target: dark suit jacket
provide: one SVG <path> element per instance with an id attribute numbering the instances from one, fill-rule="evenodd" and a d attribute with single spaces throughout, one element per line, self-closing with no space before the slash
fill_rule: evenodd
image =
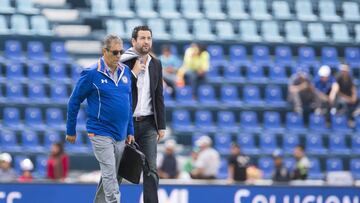
<path id="1" fill-rule="evenodd" d="M 150 92 L 152 103 L 152 109 L 154 113 L 155 122 L 156 124 L 157 130 L 160 130 L 165 129 L 165 110 L 163 94 L 163 87 L 162 68 L 161 61 L 156 58 L 152 56 L 152 58 L 149 65 L 150 87 Z M 132 91 L 133 111 L 135 110 L 138 100 L 137 82 L 137 78 L 132 74 Z M 137 58 L 134 58 L 124 62 L 123 63 L 127 65 L 132 69 L 135 63 Z"/>

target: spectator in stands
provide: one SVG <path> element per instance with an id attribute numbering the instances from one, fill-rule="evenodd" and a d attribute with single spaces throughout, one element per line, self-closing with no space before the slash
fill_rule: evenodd
<path id="1" fill-rule="evenodd" d="M 68 156 L 64 153 L 64 149 L 62 143 L 58 142 L 60 143 L 54 143 L 51 148 L 50 156 L 47 162 L 47 178 L 54 180 L 65 180 L 68 174 L 69 168 L 69 160 Z"/>
<path id="2" fill-rule="evenodd" d="M 11 155 L 8 153 L 4 153 L 0 154 L 0 182 L 6 182 L 15 181 L 16 179 L 16 174 L 15 170 L 11 167 L 12 159 Z"/>
<path id="3" fill-rule="evenodd" d="M 163 78 L 165 83 L 165 87 L 163 87 L 171 93 L 174 93 L 175 91 L 176 84 L 177 80 L 177 76 L 176 76 L 178 68 L 180 67 L 180 61 L 177 56 L 172 53 L 170 48 L 167 44 L 162 47 L 162 53 L 159 58 L 162 64 L 163 68 Z"/>
<path id="4" fill-rule="evenodd" d="M 27 158 L 20 162 L 20 167 L 22 171 L 22 174 L 18 179 L 19 182 L 32 182 L 33 180 L 32 171 L 34 168 L 34 166 L 31 160 Z"/>
<path id="5" fill-rule="evenodd" d="M 319 98 L 319 94 L 318 94 L 309 77 L 308 74 L 302 71 L 298 71 L 300 72 L 295 73 L 290 79 L 288 87 L 288 99 L 290 103 L 292 103 L 295 112 L 302 114 L 305 109 L 308 113 L 308 111 L 312 111 L 321 107 L 321 99 Z"/>
<path id="6" fill-rule="evenodd" d="M 179 174 L 178 168 L 178 164 L 177 159 L 175 154 L 176 142 L 175 140 L 167 140 L 165 143 L 165 153 L 161 158 L 161 160 L 159 160 L 160 164 L 159 163 L 158 173 L 160 178 L 170 179 L 174 179 L 178 177 L 178 172 Z"/>
<path id="7" fill-rule="evenodd" d="M 349 120 L 352 119 L 352 114 L 354 111 L 356 107 L 357 101 L 357 92 L 356 87 L 353 81 L 349 68 L 349 66 L 343 63 L 340 67 L 340 72 L 337 76 L 336 78 L 336 82 L 330 94 L 330 101 L 334 108 L 333 108 L 331 113 L 345 114 L 348 116 Z"/>
<path id="8" fill-rule="evenodd" d="M 307 178 L 308 174 L 308 170 L 310 166 L 310 162 L 309 160 L 305 154 L 304 149 L 302 146 L 299 145 L 295 147 L 294 152 L 294 156 L 296 160 L 296 164 L 295 169 L 292 174 L 292 179 L 297 180 L 304 180 Z"/>
<path id="9" fill-rule="evenodd" d="M 272 176 L 272 180 L 276 182 L 286 182 L 290 180 L 290 174 L 289 170 L 285 167 L 283 165 L 283 155 L 281 151 L 282 150 L 275 150 L 273 154 L 275 169 Z"/>
<path id="10" fill-rule="evenodd" d="M 233 183 L 235 181 L 246 181 L 247 177 L 246 170 L 247 172 L 247 167 L 249 166 L 250 158 L 247 156 L 241 153 L 241 151 L 239 145 L 235 143 L 232 143 L 231 148 L 231 154 L 229 158 L 228 159 L 228 181 L 229 183 Z"/>
<path id="11" fill-rule="evenodd" d="M 321 66 L 318 72 L 318 74 L 315 78 L 313 82 L 315 87 L 317 91 L 317 93 L 321 101 L 322 106 L 323 104 L 321 111 L 323 114 L 328 112 L 330 105 L 329 107 L 330 102 L 329 95 L 333 86 L 334 85 L 336 81 L 334 77 L 331 74 L 331 70 L 329 66 L 325 65 L 322 65 L 324 66 Z"/>
<path id="12" fill-rule="evenodd" d="M 183 64 L 179 70 L 178 73 L 179 81 L 180 84 L 184 84 L 189 85 L 192 87 L 194 93 L 196 92 L 198 85 L 202 83 L 204 81 L 206 72 L 209 70 L 210 57 L 204 46 L 194 43 L 192 43 L 188 49 L 186 49 L 184 56 Z"/>
<path id="13" fill-rule="evenodd" d="M 220 156 L 218 152 L 214 149 L 211 147 L 212 143 L 212 141 L 210 137 L 206 136 L 202 136 L 196 141 L 196 145 L 201 149 L 194 165 L 194 169 L 191 172 L 191 177 L 194 179 L 215 179 L 218 173 L 218 171 L 220 167 Z"/>
<path id="14" fill-rule="evenodd" d="M 183 169 L 185 173 L 190 174 L 191 174 L 191 172 L 194 168 L 195 163 L 198 157 L 199 152 L 199 148 L 195 147 L 197 148 L 192 149 L 190 156 L 185 162 Z"/>

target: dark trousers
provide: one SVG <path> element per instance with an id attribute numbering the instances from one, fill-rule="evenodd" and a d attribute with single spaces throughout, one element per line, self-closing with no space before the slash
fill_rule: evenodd
<path id="1" fill-rule="evenodd" d="M 136 142 L 139 144 L 140 150 L 144 153 L 149 164 L 150 170 L 144 169 L 143 178 L 143 193 L 144 203 L 158 203 L 158 196 L 157 191 L 159 182 L 159 178 L 157 172 L 156 162 L 157 154 L 157 132 L 154 119 L 153 117 L 149 117 L 141 121 L 134 121 L 135 137 Z"/>

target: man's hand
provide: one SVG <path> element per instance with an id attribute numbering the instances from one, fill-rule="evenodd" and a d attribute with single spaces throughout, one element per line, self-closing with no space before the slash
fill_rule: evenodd
<path id="1" fill-rule="evenodd" d="M 76 139 L 76 135 L 66 135 L 66 141 L 73 144 L 74 142 L 75 144 Z"/>
<path id="2" fill-rule="evenodd" d="M 126 141 L 124 141 L 128 144 L 134 143 L 135 141 L 135 139 L 133 135 L 128 135 Z"/>
<path id="3" fill-rule="evenodd" d="M 157 138 L 158 143 L 165 135 L 165 130 L 160 130 L 157 132 L 159 132 Z"/>

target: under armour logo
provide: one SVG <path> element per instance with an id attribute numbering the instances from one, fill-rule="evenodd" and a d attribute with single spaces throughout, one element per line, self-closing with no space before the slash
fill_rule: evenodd
<path id="1" fill-rule="evenodd" d="M 103 84 L 104 83 L 108 83 L 107 80 L 108 79 L 101 79 L 101 83 Z"/>

